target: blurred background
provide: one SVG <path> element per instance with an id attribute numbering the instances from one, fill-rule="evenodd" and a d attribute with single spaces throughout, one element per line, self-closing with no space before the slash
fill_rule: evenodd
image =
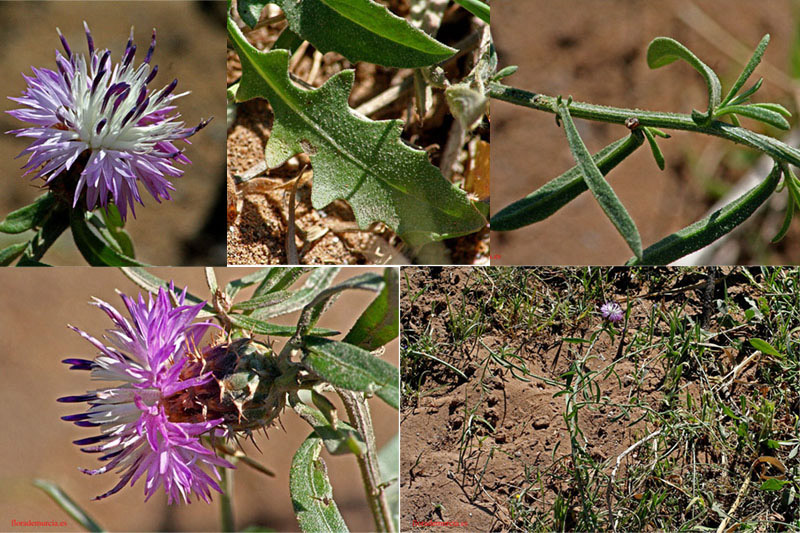
<path id="1" fill-rule="evenodd" d="M 519 71 L 503 83 L 546 95 L 571 95 L 575 100 L 612 106 L 684 113 L 707 107 L 707 90 L 701 76 L 683 61 L 651 71 L 646 64 L 647 45 L 657 36 L 670 36 L 684 44 L 719 74 L 725 95 L 765 33 L 770 33 L 772 38 L 762 62 L 746 87 L 762 76 L 765 82 L 752 101 L 781 103 L 795 115 L 789 121 L 796 127 L 800 73 L 799 2 L 788 0 L 773 0 L 768 3 L 734 0 L 722 3 L 711 0 L 577 0 L 565 3 L 542 0 L 496 2 L 493 6 L 492 27 L 501 65 L 519 65 Z M 646 144 L 609 173 L 610 183 L 637 224 L 645 247 L 705 216 L 714 204 L 745 179 L 762 180 L 768 173 L 756 152 L 721 139 L 685 132 L 671 132 L 672 139 L 658 139 L 666 160 L 666 170 L 660 172 Z M 492 103 L 492 214 L 525 196 L 574 165 L 563 130 L 556 125 L 553 115 L 496 101 Z M 586 192 L 546 220 L 512 232 L 492 232 L 492 264 L 622 264 L 632 254 L 590 194 Z M 786 193 L 774 195 L 769 204 L 704 261 L 713 264 L 797 264 L 800 260 L 800 225 L 795 221 L 781 244 L 769 245 L 782 223 Z M 628 134 L 625 126 L 575 119 L 576 124 L 591 153 Z M 742 118 L 742 125 L 798 146 L 800 137 Z"/>
<path id="2" fill-rule="evenodd" d="M 59 361 L 68 357 L 93 358 L 96 350 L 66 325 L 71 324 L 99 338 L 112 324 L 103 312 L 88 303 L 93 295 L 124 310 L 115 289 L 132 296 L 141 291 L 118 270 L 83 267 L 51 269 L 0 269 L 0 307 L 3 311 L 0 330 L 7 347 L 0 363 L 0 423 L 5 429 L 0 437 L 0 531 L 31 529 L 11 527 L 11 520 L 67 520 L 67 528 L 50 528 L 72 532 L 81 528 L 30 482 L 37 477 L 56 482 L 104 527 L 112 531 L 211 531 L 219 529 L 219 495 L 215 493 L 213 504 L 196 501 L 192 504 L 167 506 L 163 490 L 144 503 L 143 480 L 102 501 L 89 501 L 114 486 L 118 480 L 116 472 L 91 477 L 78 471 L 78 467 L 97 468 L 96 456 L 81 452 L 71 441 L 93 435 L 91 428 L 80 428 L 58 417 L 84 411 L 83 404 L 56 403 L 58 397 L 85 393 L 101 385 L 90 381 L 86 372 L 71 371 Z M 237 531 L 253 524 L 282 531 L 298 531 L 288 490 L 290 460 L 299 445 L 311 432 L 309 426 L 292 412 L 284 412 L 279 425 L 269 430 L 269 439 L 260 434 L 255 437 L 261 453 L 249 443 L 243 445 L 246 453 L 277 473 L 272 479 L 241 464 L 235 473 L 233 505 Z M 352 531 L 370 531 L 374 528 L 357 465 L 352 455 L 331 457 L 323 451 L 339 509 Z M 376 295 L 365 291 L 346 291 L 321 319 L 319 325 L 346 333 Z M 203 298 L 209 297 L 202 268 L 156 268 L 149 271 Z M 398 432 L 398 413 L 380 400 L 370 401 L 379 450 Z M 248 268 L 220 268 L 215 271 L 221 285 L 256 271 Z M 365 272 L 383 272 L 379 269 L 349 268 L 341 271 L 335 283 Z M 386 347 L 384 359 L 398 366 L 398 344 L 396 339 Z M 274 318 L 275 323 L 295 324 L 297 314 Z M 280 349 L 286 339 L 275 338 L 275 349 Z M 242 293 L 246 298 L 253 288 Z"/>
<path id="3" fill-rule="evenodd" d="M 140 64 L 149 45 L 152 29 L 157 28 L 157 43 L 153 63 L 159 65 L 159 73 L 153 84 L 159 88 L 178 78 L 177 92 L 192 91 L 177 101 L 178 109 L 187 125 L 194 126 L 203 118 L 215 117 L 209 125 L 193 137 L 185 152 L 194 164 L 181 166 L 185 176 L 174 180 L 173 200 L 159 204 L 143 190 L 144 206 L 137 206 L 136 219 L 130 218 L 125 226 L 134 240 L 138 259 L 154 265 L 225 264 L 224 180 L 225 168 L 225 101 L 223 92 L 225 35 L 224 24 L 225 1 L 85 2 L 0 2 L 0 30 L 3 36 L 4 51 L 0 58 L 3 75 L 0 79 L 1 111 L 18 108 L 7 96 L 20 96 L 26 86 L 22 74 L 31 75 L 31 67 L 55 69 L 55 49 L 62 49 L 55 27 L 60 28 L 73 51 L 87 53 L 87 46 L 82 23 L 88 22 L 97 48 L 109 48 L 115 63 L 121 58 L 132 25 L 138 52 L 135 63 Z M 30 143 L 6 134 L 0 144 L 0 171 L 3 177 L 3 193 L 0 198 L 0 220 L 13 210 L 28 204 L 41 194 L 41 180 L 32 181 L 19 169 L 28 158 L 13 159 Z M 67 230 L 43 258 L 46 263 L 58 265 L 85 265 Z M 2 112 L 0 116 L 0 131 L 22 128 L 23 123 Z M 23 240 L 18 236 L 0 235 L 0 248 Z"/>

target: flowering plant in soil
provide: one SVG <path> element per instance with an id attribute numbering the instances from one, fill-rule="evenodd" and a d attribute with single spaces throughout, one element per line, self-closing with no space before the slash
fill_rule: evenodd
<path id="1" fill-rule="evenodd" d="M 489 97 L 524 107 L 555 114 L 557 124 L 562 126 L 577 165 L 530 194 L 496 212 L 491 218 L 491 229 L 497 231 L 511 231 L 540 221 L 550 216 L 588 189 L 634 254 L 627 264 L 667 264 L 698 250 L 729 233 L 755 213 L 782 183 L 787 192 L 787 205 L 784 220 L 772 242 L 778 242 L 785 236 L 800 200 L 800 182 L 789 166 L 800 166 L 800 151 L 772 137 L 755 132 L 742 126 L 738 117 L 746 117 L 782 130 L 790 129 L 790 112 L 778 103 L 751 103 L 750 98 L 761 88 L 762 78 L 744 91 L 745 85 L 760 62 L 769 41 L 767 34 L 760 42 L 748 63 L 725 95 L 716 73 L 685 46 L 671 38 L 657 37 L 647 47 L 647 63 L 650 68 L 659 68 L 680 60 L 685 61 L 703 77 L 708 91 L 707 109 L 686 114 L 609 107 L 526 91 L 494 81 L 489 83 L 486 93 Z M 750 147 L 770 157 L 774 162 L 772 170 L 764 180 L 738 198 L 701 220 L 644 248 L 637 226 L 606 179 L 606 175 L 646 141 L 651 149 L 658 167 L 664 170 L 665 160 L 655 138 L 670 138 L 662 129 L 680 130 L 719 137 Z M 629 134 L 592 155 L 587 149 L 572 118 L 586 119 L 624 125 Z M 513 73 L 514 67 L 503 72 Z"/>
<path id="2" fill-rule="evenodd" d="M 14 234 L 34 229 L 38 231 L 28 242 L 18 243 L 0 251 L 0 264 L 8 265 L 20 256 L 19 265 L 37 264 L 51 244 L 70 226 L 77 246 L 87 261 L 94 265 L 135 265 L 133 243 L 123 228 L 129 212 L 135 217 L 135 203 L 144 205 L 140 188 L 148 192 L 155 201 L 169 200 L 174 186 L 170 180 L 184 174 L 177 165 L 191 162 L 176 143 L 185 141 L 206 125 L 207 121 L 187 128 L 176 111 L 176 100 L 187 93 L 176 94 L 177 78 L 158 90 L 154 82 L 159 67 L 151 64 L 156 44 L 156 32 L 154 28 L 149 48 L 140 65 L 135 62 L 136 46 L 133 42 L 133 28 L 119 63 L 114 61 L 109 50 L 96 47 L 88 25 L 84 23 L 88 55 L 73 49 L 58 29 L 64 54 L 56 50 L 55 69 L 32 68 L 33 76 L 24 76 L 27 86 L 22 96 L 9 98 L 24 107 L 7 112 L 13 117 L 30 125 L 8 132 L 32 141 L 19 155 L 29 157 L 23 168 L 26 174 L 42 180 L 48 191 L 32 204 L 11 213 L 0 224 L 0 231 Z"/>
<path id="3" fill-rule="evenodd" d="M 272 471 L 237 450 L 239 439 L 252 439 L 257 432 L 266 432 L 288 406 L 314 429 L 297 451 L 291 466 L 291 491 L 298 522 L 305 531 L 318 531 L 323 526 L 340 532 L 348 529 L 337 509 L 320 453 L 323 446 L 332 454 L 353 454 L 361 468 L 368 505 L 374 517 L 376 531 L 396 530 L 398 498 L 391 488 L 399 475 L 395 448 L 381 454 L 381 463 L 391 467 L 381 473 L 367 398 L 375 395 L 396 409 L 399 404 L 399 374 L 397 368 L 372 354 L 398 335 L 397 269 L 387 268 L 383 276 L 372 273 L 357 275 L 333 286 L 339 268 L 313 269 L 300 290 L 288 290 L 308 269 L 267 268 L 219 288 L 213 270 L 206 269 L 211 296 L 205 301 L 136 267 L 123 272 L 151 294 L 132 297 L 121 294 L 126 313 L 99 299 L 93 301 L 114 324 L 102 339 L 71 325 L 98 352 L 94 358 L 70 357 L 62 360 L 74 370 L 85 372 L 104 385 L 86 393 L 59 398 L 60 403 L 89 404 L 85 411 L 66 415 L 61 418 L 100 433 L 73 441 L 85 452 L 97 455 L 102 467 L 80 471 L 93 476 L 115 472 L 120 476 L 113 487 L 94 499 L 108 498 L 128 485 L 144 484 L 145 502 L 163 490 L 170 504 L 189 503 L 197 498 L 209 503 L 217 492 L 221 502 L 222 530 L 233 531 L 232 477 L 237 465 L 246 465 L 272 476 Z M 353 288 L 379 293 L 341 342 L 330 338 L 339 332 L 315 327 L 318 320 L 340 293 Z M 37 482 L 69 513 L 81 509 L 51 482 Z M 300 310 L 297 326 L 282 326 L 266 321 L 272 317 Z M 337 393 L 347 410 L 347 422 L 340 420 L 326 393 Z M 290 337 L 278 353 L 255 335 Z M 83 510 L 73 517 L 91 531 L 97 525 Z M 247 300 L 234 302 L 241 289 L 257 284 L 254 294 Z"/>

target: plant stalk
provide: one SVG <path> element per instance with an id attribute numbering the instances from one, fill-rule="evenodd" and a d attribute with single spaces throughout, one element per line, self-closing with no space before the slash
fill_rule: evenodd
<path id="1" fill-rule="evenodd" d="M 684 114 L 612 107 L 573 101 L 569 105 L 569 111 L 572 117 L 611 123 L 623 124 L 630 118 L 638 119 L 640 126 L 689 131 L 723 138 L 736 143 L 745 145 L 765 153 L 774 159 L 782 162 L 800 166 L 800 151 L 774 138 L 720 121 L 714 120 L 707 125 L 696 124 L 690 115 Z M 488 96 L 509 103 L 555 114 L 558 113 L 558 97 L 534 93 L 494 82 L 488 85 Z"/>
<path id="2" fill-rule="evenodd" d="M 221 531 L 226 532 L 232 532 L 236 531 L 232 504 L 233 488 L 233 470 L 229 468 L 219 467 L 218 470 L 221 470 L 221 484 L 222 493 L 220 499 L 220 519 Z"/>
<path id="3" fill-rule="evenodd" d="M 356 456 L 362 477 L 368 502 L 375 521 L 376 531 L 394 533 L 394 525 L 388 503 L 386 499 L 380 472 L 371 417 L 368 405 L 363 394 L 339 388 L 335 388 L 336 391 L 342 400 L 349 418 L 350 424 L 360 432 L 366 445 L 364 453 Z"/>

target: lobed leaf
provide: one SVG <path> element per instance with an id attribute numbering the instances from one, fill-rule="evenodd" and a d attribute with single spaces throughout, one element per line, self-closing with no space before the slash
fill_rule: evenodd
<path id="1" fill-rule="evenodd" d="M 290 473 L 290 492 L 293 506 L 299 525 L 304 532 L 323 533 L 332 533 L 347 532 L 348 529 L 333 499 L 333 492 L 323 460 L 319 457 L 322 446 L 322 440 L 313 432 L 300 446 L 293 456 Z"/>
<path id="2" fill-rule="evenodd" d="M 24 207 L 11 212 L 5 219 L 0 222 L 0 232 L 10 234 L 17 234 L 34 228 L 40 226 L 51 212 L 56 203 L 56 198 L 49 192 L 38 198 L 32 203 Z"/>
<path id="3" fill-rule="evenodd" d="M 302 361 L 307 368 L 335 386 L 345 389 L 370 394 L 374 393 L 395 409 L 399 409 L 399 372 L 397 368 L 367 351 L 346 343 L 310 336 L 304 338 L 305 355 Z"/>
<path id="4" fill-rule="evenodd" d="M 708 108 L 705 118 L 710 119 L 714 111 L 720 103 L 721 95 L 721 85 L 719 79 L 712 69 L 705 64 L 687 48 L 676 40 L 666 37 L 658 37 L 649 44 L 647 52 L 647 63 L 652 70 L 672 63 L 677 60 L 682 59 L 688 63 L 704 77 L 707 85 L 709 99 Z"/>
<path id="5" fill-rule="evenodd" d="M 667 237 L 645 249 L 641 258 L 634 258 L 626 263 L 630 265 L 643 264 L 667 264 L 704 247 L 731 231 L 747 219 L 769 198 L 776 188 L 780 180 L 781 170 L 776 164 L 772 171 L 764 181 L 732 202 L 699 221 Z"/>
<path id="6" fill-rule="evenodd" d="M 302 151 L 309 155 L 314 171 L 312 206 L 320 210 L 338 198 L 349 202 L 361 229 L 377 221 L 383 221 L 411 246 L 420 246 L 429 242 L 468 234 L 479 230 L 487 223 L 464 192 L 446 180 L 438 169 L 431 164 L 425 152 L 409 147 L 401 141 L 402 121 L 372 121 L 355 113 L 347 104 L 354 77 L 353 71 L 344 71 L 332 77 L 320 89 L 306 90 L 293 85 L 288 76 L 288 53 L 283 50 L 260 52 L 248 43 L 238 27 L 229 19 L 228 32 L 242 62 L 243 74 L 236 96 L 239 101 L 266 96 L 275 112 L 275 121 L 265 154 L 267 166 L 273 168 Z"/>
<path id="7" fill-rule="evenodd" d="M 568 109 L 564 103 L 559 103 L 558 108 L 558 114 L 563 123 L 570 149 L 580 169 L 588 187 L 609 219 L 628 244 L 635 256 L 641 258 L 642 252 L 641 238 L 637 228 L 624 206 L 606 180 L 582 140 L 572 119 Z"/>
<path id="8" fill-rule="evenodd" d="M 589 188 L 583 177 L 580 167 L 576 165 L 558 177 L 552 180 L 529 195 L 507 206 L 491 217 L 490 226 L 493 231 L 507 231 L 517 229 L 540 221 L 550 216 Z M 603 175 L 607 174 L 623 160 L 641 146 L 644 138 L 639 130 L 634 130 L 629 136 L 618 140 L 605 147 L 592 157 Z"/>

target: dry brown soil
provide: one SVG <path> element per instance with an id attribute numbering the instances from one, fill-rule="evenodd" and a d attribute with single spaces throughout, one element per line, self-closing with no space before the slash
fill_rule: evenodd
<path id="1" fill-rule="evenodd" d="M 551 507 L 557 494 L 575 494 L 576 488 L 570 481 L 572 466 L 569 458 L 570 440 L 565 418 L 565 396 L 553 397 L 563 388 L 556 385 L 574 361 L 585 355 L 586 345 L 570 344 L 564 338 L 589 338 L 590 333 L 598 330 L 602 320 L 597 312 L 565 324 L 559 320 L 537 332 L 521 327 L 510 329 L 500 323 L 498 314 L 487 313 L 485 333 L 478 339 L 470 339 L 457 349 L 447 328 L 450 317 L 446 301 L 460 310 L 463 293 L 466 297 L 465 316 L 476 317 L 493 293 L 491 282 L 478 271 L 489 269 L 442 268 L 430 270 L 408 267 L 402 269 L 401 337 L 404 348 L 427 331 L 437 346 L 435 355 L 465 373 L 467 381 L 433 360 L 412 372 L 414 381 L 409 383 L 406 355 L 401 359 L 404 393 L 401 409 L 401 523 L 404 530 L 431 531 L 502 531 L 515 529 L 508 505 L 521 494 L 527 504 Z M 705 280 L 702 271 L 678 272 L 664 278 L 663 285 L 644 284 L 622 268 L 613 278 L 612 290 L 624 309 L 624 294 L 635 298 L 626 339 L 645 331 L 654 306 L 665 310 L 686 304 L 684 313 L 698 321 L 703 308 L 695 285 Z M 631 408 L 628 416 L 613 420 L 621 412 L 611 405 L 582 411 L 577 419 L 593 459 L 599 463 L 618 457 L 627 447 L 658 428 L 638 419 L 645 413 L 641 408 Z M 626 358 L 616 363 L 616 373 L 596 380 L 609 403 L 628 404 L 637 399 L 656 408 L 662 405 L 665 371 L 655 354 L 644 351 L 634 358 Z M 527 377 L 487 362 L 488 348 L 497 353 L 504 346 L 521 358 L 531 375 Z M 613 343 L 603 334 L 591 352 L 599 357 L 588 362 L 586 369 L 594 371 L 606 368 L 617 356 L 619 337 Z M 553 298 L 563 293 L 565 270 L 540 269 Z M 724 271 L 730 296 L 741 302 L 744 296 L 754 296 L 738 285 L 744 280 L 737 272 Z M 470 412 L 492 425 L 473 423 L 474 435 L 463 452 L 461 438 Z M 698 398 L 697 374 L 681 381 L 686 393 Z M 557 474 L 544 477 L 544 496 L 533 500 L 539 486 L 534 480 L 538 472 Z M 534 283 L 528 289 L 536 306 L 545 295 Z M 414 522 L 451 522 L 447 527 L 414 527 Z M 629 462 L 624 460 L 616 479 L 623 479 Z M 723 498 L 728 509 L 738 487 Z M 740 329 L 736 334 L 747 337 L 748 332 Z M 710 330 L 720 327 L 712 320 Z M 753 378 L 748 373 L 742 384 Z M 745 386 L 737 392 L 745 395 Z"/>
<path id="2" fill-rule="evenodd" d="M 645 57 L 648 43 L 657 36 L 669 36 L 680 41 L 720 74 L 724 91 L 730 87 L 762 36 L 769 32 L 772 38 L 764 59 L 782 71 L 789 72 L 789 48 L 795 31 L 790 0 L 776 0 L 766 3 L 738 0 L 721 3 L 711 0 L 692 2 L 744 45 L 744 53 L 710 33 L 707 23 L 700 22 L 691 27 L 684 21 L 692 12 L 687 1 L 582 0 L 575 2 L 554 2 L 547 0 L 505 1 L 493 4 L 492 22 L 493 34 L 502 65 L 519 65 L 519 71 L 504 83 L 541 94 L 571 96 L 576 100 L 620 107 L 688 113 L 693 108 L 704 109 L 708 98 L 702 78 L 690 67 L 679 62 L 657 70 L 648 69 Z M 666 159 L 666 171 L 659 171 L 646 145 L 609 174 L 609 181 L 639 227 L 645 247 L 703 217 L 716 199 L 708 190 L 732 186 L 750 167 L 750 150 L 722 140 L 684 132 L 674 132 L 672 139 L 658 139 Z M 621 264 L 631 256 L 630 251 L 589 193 L 585 193 L 546 220 L 512 232 L 492 232 L 492 264 L 587 265 Z M 497 102 L 493 103 L 492 190 L 492 213 L 533 191 L 574 165 L 563 131 L 550 114 Z M 796 224 L 781 244 L 768 245 L 781 223 L 783 200 L 776 198 L 772 209 L 755 217 L 753 225 L 743 230 L 729 250 L 714 262 L 750 264 L 796 264 L 800 261 L 799 230 Z M 629 132 L 622 126 L 576 119 L 576 125 L 592 153 Z M 795 112 L 794 94 L 762 65 L 754 76 L 763 76 L 766 82 L 753 101 L 779 102 Z M 744 119 L 743 124 L 756 130 L 785 138 L 786 134 Z M 725 54 L 732 51 L 737 61 Z"/>

